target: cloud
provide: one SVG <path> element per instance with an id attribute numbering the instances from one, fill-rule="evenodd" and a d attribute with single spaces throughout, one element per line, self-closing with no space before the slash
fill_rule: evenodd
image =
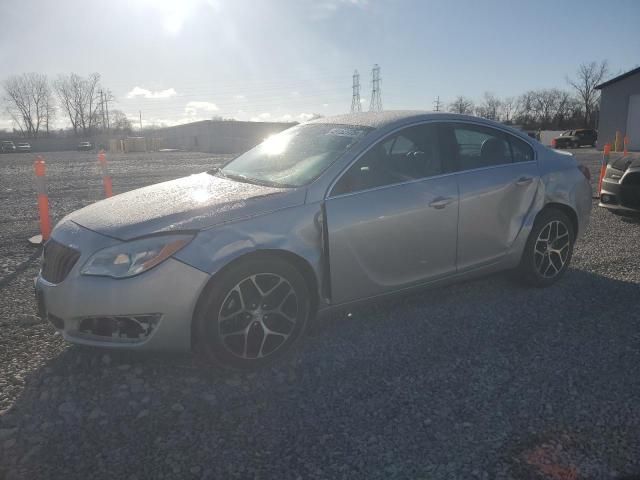
<path id="1" fill-rule="evenodd" d="M 246 96 L 241 94 L 239 94 L 234 96 L 234 99 L 237 100 L 243 101 L 246 100 Z"/>
<path id="2" fill-rule="evenodd" d="M 174 88 L 170 88 L 163 90 L 157 91 L 153 91 L 136 86 L 132 90 L 127 93 L 126 98 L 132 99 L 130 98 L 142 97 L 148 99 L 156 99 L 169 98 L 178 94 Z"/>
<path id="3" fill-rule="evenodd" d="M 312 113 L 302 113 L 298 115 L 298 119 L 303 122 L 308 121 L 315 117 L 316 116 Z"/>
<path id="4" fill-rule="evenodd" d="M 191 101 L 186 104 L 185 109 L 185 114 L 192 116 L 196 115 L 200 112 L 209 112 L 209 113 L 218 111 L 219 107 L 215 103 L 203 101 Z"/>
<path id="5" fill-rule="evenodd" d="M 313 3 L 312 12 L 312 16 L 318 19 L 324 19 L 329 17 L 336 13 L 340 9 L 346 6 L 351 7 L 366 7 L 368 4 L 368 0 L 320 0 Z"/>
<path id="6" fill-rule="evenodd" d="M 255 122 L 263 122 L 270 121 L 272 117 L 270 113 L 266 112 L 265 112 L 251 118 L 250 121 Z"/>

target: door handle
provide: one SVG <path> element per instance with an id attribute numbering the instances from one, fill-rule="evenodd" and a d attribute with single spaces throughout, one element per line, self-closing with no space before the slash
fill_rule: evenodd
<path id="1" fill-rule="evenodd" d="M 454 201 L 454 199 L 450 197 L 436 197 L 434 200 L 429 203 L 430 207 L 438 209 L 442 209 Z"/>
<path id="2" fill-rule="evenodd" d="M 517 186 L 524 186 L 528 185 L 533 182 L 533 177 L 521 177 L 515 182 Z"/>

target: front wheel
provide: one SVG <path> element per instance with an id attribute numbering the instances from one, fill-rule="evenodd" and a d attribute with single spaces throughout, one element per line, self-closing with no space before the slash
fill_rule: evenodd
<path id="1" fill-rule="evenodd" d="M 547 287 L 556 282 L 565 272 L 571 260 L 575 238 L 575 234 L 572 223 L 565 213 L 555 209 L 547 209 L 541 213 L 535 221 L 524 250 L 518 270 L 519 278 L 527 284 L 536 287 Z"/>
<path id="2" fill-rule="evenodd" d="M 288 352 L 300 337 L 306 326 L 310 312 L 310 294 L 303 276 L 289 263 L 275 258 L 255 258 L 242 261 L 217 277 L 207 293 L 207 297 L 195 320 L 197 351 L 207 359 L 223 366 L 245 370 L 255 369 L 267 365 Z"/>

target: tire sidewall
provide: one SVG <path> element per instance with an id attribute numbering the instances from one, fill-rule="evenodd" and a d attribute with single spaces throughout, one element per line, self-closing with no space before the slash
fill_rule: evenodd
<path id="1" fill-rule="evenodd" d="M 546 287 L 552 285 L 564 275 L 571 262 L 575 240 L 575 234 L 573 225 L 568 216 L 559 210 L 550 208 L 541 213 L 536 219 L 526 243 L 519 269 L 524 280 L 529 284 L 538 287 Z M 568 256 L 562 268 L 558 274 L 551 278 L 546 278 L 539 274 L 535 266 L 535 257 L 534 250 L 536 242 L 541 231 L 548 223 L 555 220 L 561 221 L 566 227 L 569 233 L 569 238 L 570 242 Z"/>
<path id="2" fill-rule="evenodd" d="M 196 314 L 195 323 L 196 336 L 194 340 L 197 352 L 206 357 L 206 359 L 224 367 L 240 370 L 254 370 L 268 365 L 289 353 L 302 335 L 308 322 L 310 311 L 310 294 L 305 280 L 296 268 L 286 261 L 264 257 L 241 261 L 215 277 L 205 293 L 206 297 L 202 307 Z M 218 316 L 221 307 L 229 292 L 241 281 L 249 276 L 263 273 L 277 274 L 286 279 L 296 293 L 298 305 L 298 317 L 293 331 L 288 339 L 273 353 L 262 359 L 242 359 L 229 352 L 223 344 L 219 333 Z"/>

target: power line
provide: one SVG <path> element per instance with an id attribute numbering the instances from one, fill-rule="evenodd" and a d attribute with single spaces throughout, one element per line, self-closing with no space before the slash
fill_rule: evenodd
<path id="1" fill-rule="evenodd" d="M 372 70 L 372 89 L 370 105 L 369 111 L 378 112 L 382 111 L 382 105 L 380 83 L 381 80 L 380 75 L 380 69 L 379 65 L 375 64 Z"/>
<path id="2" fill-rule="evenodd" d="M 357 70 L 355 70 L 353 75 L 352 94 L 351 113 L 361 112 L 362 108 L 361 109 L 360 90 L 360 76 Z"/>

